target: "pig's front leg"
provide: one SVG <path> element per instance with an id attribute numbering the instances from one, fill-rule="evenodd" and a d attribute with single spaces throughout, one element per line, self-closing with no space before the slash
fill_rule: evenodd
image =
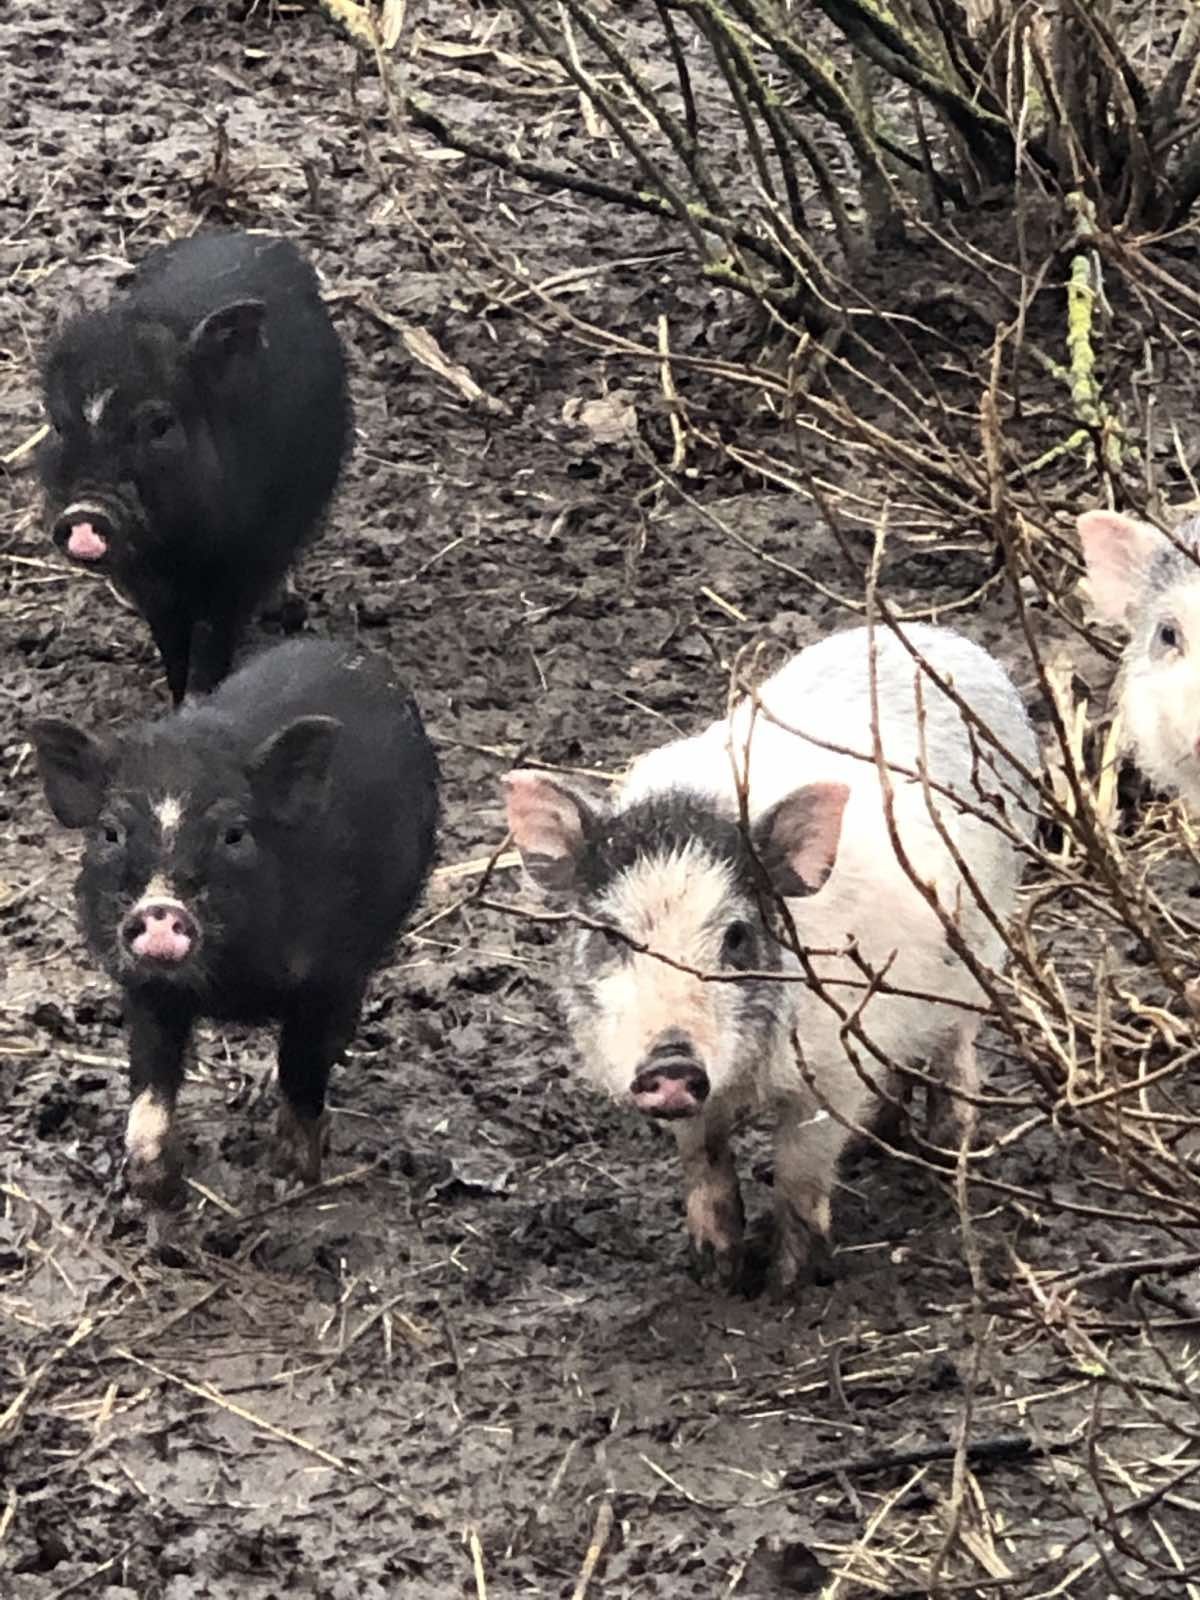
<path id="1" fill-rule="evenodd" d="M 964 1141 L 969 1149 L 975 1134 L 980 1083 L 975 1044 L 979 1026 L 978 1018 L 970 1018 L 960 1023 L 937 1058 L 930 1063 L 930 1070 L 943 1078 L 948 1087 L 928 1087 L 926 1093 L 926 1142 L 936 1148 L 925 1153 L 932 1159 L 939 1159 L 953 1164 Z"/>
<path id="2" fill-rule="evenodd" d="M 241 630 L 241 617 L 233 611 L 215 611 L 198 620 L 190 627 L 185 686 L 188 698 L 207 695 L 219 685 L 227 675 L 231 666 L 238 635 Z"/>
<path id="3" fill-rule="evenodd" d="M 332 1066 L 354 1034 L 361 1005 L 361 996 L 319 994 L 297 998 L 285 1016 L 279 1040 L 278 1073 L 281 1101 L 278 1115 L 276 1165 L 281 1174 L 296 1173 L 305 1184 L 319 1184 L 328 1131 L 328 1113 L 325 1107 L 326 1088 Z"/>
<path id="4" fill-rule="evenodd" d="M 744 1226 L 744 1212 L 730 1143 L 728 1120 L 718 1108 L 710 1105 L 700 1115 L 672 1124 L 683 1166 L 687 1225 L 691 1244 L 701 1265 L 713 1264 L 722 1278 L 731 1283 L 739 1277 Z"/>
<path id="5" fill-rule="evenodd" d="M 163 665 L 172 702 L 178 706 L 183 700 L 188 684 L 191 627 L 190 618 L 183 614 L 170 597 L 160 595 L 156 589 L 134 594 L 145 613 Z"/>
<path id="6" fill-rule="evenodd" d="M 841 1156 L 852 1138 L 852 1130 L 812 1101 L 786 1097 L 779 1103 L 775 1137 L 776 1238 L 770 1285 L 776 1294 L 785 1295 L 810 1282 L 830 1282 L 833 1275 L 831 1239 L 832 1223 L 832 1193 Z M 838 1108 L 852 1126 L 867 1126 L 874 1101 L 864 1085 L 843 1085 Z"/>
<path id="7" fill-rule="evenodd" d="M 182 1200 L 180 1156 L 174 1134 L 174 1118 L 177 1095 L 183 1078 L 185 1057 L 193 1019 L 187 1008 L 169 1000 L 158 1004 L 137 993 L 126 993 L 125 1013 L 129 1039 L 131 1103 L 126 1128 L 126 1172 L 129 1191 L 142 1201 L 159 1208 L 175 1208 Z"/>

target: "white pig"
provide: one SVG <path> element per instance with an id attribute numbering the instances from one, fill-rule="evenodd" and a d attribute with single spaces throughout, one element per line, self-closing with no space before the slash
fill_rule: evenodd
<path id="1" fill-rule="evenodd" d="M 881 780 L 874 757 L 869 662 L 872 636 L 877 664 L 877 724 L 894 795 L 893 816 L 908 861 L 980 963 L 1001 963 L 1005 945 L 955 864 L 955 850 L 1001 925 L 1012 913 L 1022 863 L 1016 842 L 1032 828 L 1027 779 L 1039 756 L 1027 715 L 1006 671 L 982 649 L 949 630 L 912 625 L 906 639 L 997 737 L 1004 755 L 971 730 L 959 709 L 889 631 L 862 628 L 830 637 L 797 655 L 726 719 L 637 760 L 612 805 L 597 804 L 546 773 L 522 769 L 507 776 L 508 823 L 528 874 L 543 891 L 616 934 L 581 927 L 562 983 L 566 1010 L 586 1072 L 611 1094 L 672 1126 L 684 1167 L 688 1229 L 695 1248 L 736 1274 L 744 1215 L 729 1140 L 731 1124 L 745 1108 L 768 1107 L 775 1126 L 776 1288 L 784 1291 L 829 1267 L 831 1200 L 841 1154 L 896 1086 L 890 1067 L 917 1061 L 950 1089 L 937 1134 L 954 1148 L 971 1133 L 978 1082 L 974 1050 L 984 992 L 948 943 L 945 925 L 905 872 L 889 840 Z M 797 955 L 777 937 L 776 896 L 782 896 L 804 950 L 843 952 L 852 940 L 869 968 L 921 998 L 865 990 L 862 968 L 841 953 L 811 957 L 822 985 L 777 980 L 802 971 Z M 838 1008 L 855 1013 L 885 1063 L 851 1035 L 845 1043 Z M 748 830 L 738 823 L 736 772 L 748 761 Z"/>
<path id="2" fill-rule="evenodd" d="M 1114 511 L 1094 510 L 1079 516 L 1078 525 L 1095 611 L 1102 620 L 1126 624 L 1130 633 L 1117 686 L 1124 744 L 1152 784 L 1183 796 L 1191 806 L 1200 810 L 1200 517 L 1191 517 L 1178 528 L 1172 541 L 1155 527 Z"/>

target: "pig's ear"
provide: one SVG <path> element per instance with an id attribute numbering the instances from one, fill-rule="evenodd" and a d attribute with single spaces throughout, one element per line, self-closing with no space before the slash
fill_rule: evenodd
<path id="1" fill-rule="evenodd" d="M 101 811 L 110 782 L 110 752 L 91 735 L 60 719 L 47 718 L 36 721 L 30 730 L 36 751 L 38 768 L 47 802 L 58 821 L 70 829 L 92 826 Z"/>
<path id="2" fill-rule="evenodd" d="M 1119 513 L 1094 509 L 1079 516 L 1077 523 L 1095 610 L 1101 620 L 1115 622 L 1124 620 L 1144 588 L 1147 571 L 1154 556 L 1167 542 L 1159 529 Z"/>
<path id="3" fill-rule="evenodd" d="M 844 783 L 822 782 L 801 787 L 777 803 L 755 823 L 751 832 L 756 853 L 777 892 L 790 899 L 815 893 L 825 882 L 833 868 L 838 851 L 844 810 L 850 791 Z"/>
<path id="4" fill-rule="evenodd" d="M 236 356 L 252 353 L 262 342 L 262 327 L 266 309 L 263 301 L 245 300 L 228 304 L 207 315 L 194 326 L 188 340 L 188 350 L 193 361 L 210 377 L 220 377 Z"/>
<path id="5" fill-rule="evenodd" d="M 295 720 L 263 742 L 251 757 L 248 770 L 257 810 L 272 820 L 290 825 L 323 808 L 329 797 L 332 755 L 341 725 L 335 718 L 324 716 L 306 716 Z"/>
<path id="6" fill-rule="evenodd" d="M 579 796 L 541 771 L 522 769 L 505 775 L 508 827 L 528 875 L 539 888 L 552 892 L 567 892 L 575 887 L 586 837 L 596 820 L 595 811 Z"/>

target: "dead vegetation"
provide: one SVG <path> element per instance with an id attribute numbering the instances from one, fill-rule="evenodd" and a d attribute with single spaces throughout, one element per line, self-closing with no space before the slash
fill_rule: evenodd
<path id="1" fill-rule="evenodd" d="M 400 142 L 411 128 L 516 178 L 668 219 L 681 249 L 677 266 L 756 305 L 747 355 L 676 353 L 668 317 L 640 341 L 577 316 L 556 283 L 531 281 L 518 249 L 488 245 L 447 206 L 450 227 L 492 301 L 606 358 L 616 386 L 631 367 L 657 374 L 660 404 L 637 441 L 657 506 L 685 503 L 749 561 L 783 567 L 801 589 L 889 629 L 917 616 L 944 621 L 999 599 L 1044 736 L 1041 820 L 1007 972 L 985 974 L 995 1022 L 1026 1069 L 1019 1093 L 984 1092 L 985 1145 L 961 1156 L 953 1182 L 972 1293 L 958 1309 L 978 1346 L 1043 1347 L 1073 1388 L 1077 1428 L 1051 1443 L 1040 1431 L 1036 1401 L 1017 1407 L 1028 1426 L 1013 1435 L 988 1431 L 983 1361 L 972 1364 L 951 1445 L 821 1467 L 815 1473 L 888 1474 L 856 1536 L 835 1553 L 823 1595 L 1197 1593 L 1200 1547 L 1183 1533 L 1200 1464 L 1189 1338 L 1200 1325 L 1200 1300 L 1176 1284 L 1200 1285 L 1200 1120 L 1195 1091 L 1195 918 L 1187 882 L 1200 862 L 1194 821 L 1179 807 L 1118 791 L 1120 737 L 1105 696 L 1119 642 L 1089 625 L 1072 516 L 1092 504 L 1138 505 L 1164 521 L 1196 494 L 1188 396 L 1195 393 L 1200 291 L 1192 217 L 1200 192 L 1200 133 L 1189 110 L 1200 73 L 1200 20 L 1184 6 L 1149 15 L 1133 7 L 915 4 L 891 12 L 854 0 L 803 8 L 737 0 L 626 8 L 575 0 L 547 9 L 513 0 L 525 29 L 518 46 L 490 51 L 490 70 L 512 82 L 571 85 L 598 158 L 591 167 L 530 158 L 539 135 L 467 137 L 428 98 L 407 90 L 401 55 L 375 45 Z M 766 553 L 688 487 L 720 465 L 810 505 L 862 588 Z M 1035 1557 L 1001 1508 L 990 1506 L 979 1466 L 996 1459 L 1035 1459 L 1082 1529 L 1068 1545 Z M 974 1219 L 1000 1206 L 1044 1230 L 1050 1215 L 1109 1224 L 1110 1254 L 1033 1265 L 1015 1240 L 987 1267 Z M 950 603 L 889 603 L 877 584 L 881 567 L 972 556 L 979 580 Z M 1073 1191 L 1011 1175 L 1046 1137 L 1076 1152 Z M 899 1158 L 936 1173 L 915 1129 Z M 527 905 L 489 898 L 493 910 L 546 920 Z M 831 448 L 841 474 L 809 468 Z M 1144 1254 L 1147 1226 L 1163 1240 L 1162 1254 Z M 932 1497 L 927 1516 L 905 1513 L 922 1492 Z M 924 263 L 914 278 L 899 269 L 907 251 Z"/>
<path id="2" fill-rule="evenodd" d="M 822 619 L 985 621 L 1035 707 L 1043 736 L 1042 821 L 1006 974 L 993 974 L 996 1078 L 984 1087 L 984 1142 L 949 1178 L 958 1219 L 881 1248 L 875 1231 L 845 1252 L 851 1311 L 775 1327 L 765 1307 L 738 1305 L 686 1367 L 656 1337 L 624 1387 L 588 1373 L 618 1359 L 587 1341 L 609 1304 L 585 1303 L 571 1275 L 511 1305 L 486 1275 L 512 1227 L 494 1218 L 505 1185 L 461 1162 L 436 1183 L 480 1198 L 457 1236 L 438 1213 L 395 1277 L 353 1249 L 396 1250 L 377 1214 L 409 1206 L 424 1167 L 368 1146 L 323 1190 L 272 1202 L 196 1182 L 211 1233 L 195 1275 L 143 1260 L 126 1226 L 108 1229 L 117 1176 L 84 1170 L 97 1130 L 64 1160 L 66 1177 L 96 1209 L 85 1223 L 6 1168 L 1 1306 L 15 1350 L 0 1403 L 0 1548 L 20 1549 L 29 1594 L 112 1593 L 178 1594 L 138 1552 L 172 1549 L 153 1472 L 175 1434 L 226 1472 L 268 1459 L 275 1500 L 365 1528 L 387 1501 L 404 1526 L 384 1553 L 355 1538 L 309 1559 L 422 1594 L 544 1594 L 805 1594 L 858 1597 L 1191 1595 L 1200 1583 L 1195 1331 L 1200 1327 L 1193 885 L 1200 847 L 1192 819 L 1121 784 L 1107 694 L 1118 642 L 1088 624 L 1072 517 L 1102 501 L 1160 513 L 1195 496 L 1194 406 L 1200 275 L 1188 217 L 1200 190 L 1194 7 L 865 4 L 526 4 L 438 27 L 396 7 L 323 0 L 361 39 L 357 100 L 375 176 L 420 246 L 481 323 L 576 352 L 604 382 L 566 421 L 631 461 L 624 580 L 631 594 L 682 517 L 698 543 L 736 553 L 737 592 L 697 565 L 714 667 L 735 676 L 757 585 Z M 618 1350 L 644 1336 L 637 1307 L 680 1267 L 660 1234 L 646 1257 L 621 1234 L 617 1208 L 658 1157 L 631 1166 L 584 1137 L 588 1107 L 555 1147 L 517 1145 L 531 1196 L 513 1256 L 536 1252 L 540 1217 L 599 1186 L 608 1209 L 584 1273 L 608 1255 L 634 1301 Z M 477 832 L 446 867 L 417 958 L 490 964 L 523 920 L 507 856 L 480 855 Z M 482 345 L 468 359 L 391 303 L 385 274 L 343 292 L 459 404 L 515 428 Z M 513 193 L 565 192 L 574 207 L 656 221 L 654 238 L 613 225 L 610 258 L 532 267 L 507 203 Z M 116 1030 L 47 1048 L 21 1002 L 2 1050 L 10 1074 L 101 1073 L 119 1082 Z M 700 335 L 679 298 L 639 322 L 606 322 L 599 280 L 649 269 L 698 285 Z M 523 1459 L 531 1488 L 511 1487 L 476 1436 L 567 1392 L 550 1446 Z M 741 508 L 747 491 L 807 510 L 823 530 L 803 556 L 760 534 Z M 60 1582 L 52 1560 L 61 1522 L 93 1516 L 91 1495 L 121 1509 L 110 1534 Z M 275 1238 L 374 1184 L 295 1273 Z M 496 1004 L 498 1040 L 550 1055 L 542 988 L 518 1025 L 507 989 Z M 248 1074 L 214 1049 L 202 1065 L 220 1114 L 248 1098 Z M 424 157 L 441 146 L 503 173 L 509 189 L 464 200 L 463 165 Z M 296 1574 L 283 1532 L 260 1533 L 240 1572 Z M 490 735 L 497 770 L 536 727 L 514 704 Z M 457 538 L 440 532 L 400 581 L 442 579 Z M 453 1469 L 409 1503 L 409 1480 L 452 1439 Z M 658 1419 L 629 1444 L 626 1419 L 666 1382 Z M 317 1250 L 339 1259 L 313 1316 Z M 716 1522 L 742 1553 L 704 1563 Z M 946 1185 L 915 1141 L 896 1159 Z M 900 1284 L 883 1310 L 864 1259 Z M 42 882 L 29 872 L 4 904 L 37 903 Z M 519 1114 L 532 1123 L 547 1091 L 534 1073 Z M 384 1435 L 371 1434 L 359 1406 L 395 1409 Z M 504 955 L 526 983 L 539 950 Z M 741 1454 L 766 1437 L 777 1472 Z M 257 1487 L 227 1492 L 234 1526 Z M 280 17 L 269 47 L 286 54 L 292 20 Z M 222 184 L 239 169 L 221 128 Z M 454 119 L 475 98 L 485 110 L 467 129 Z M 537 589 L 547 616 L 572 597 Z M 564 126 L 576 137 L 567 162 L 553 148 Z M 28 782 L 16 737 L 9 782 Z M 276 1330 L 303 1328 L 302 1357 Z M 709 1436 L 733 1466 L 699 1456 Z M 68 938 L 59 885 L 53 936 Z M 22 627 L 44 603 L 25 590 Z M 875 1164 L 847 1185 L 872 1191 Z"/>

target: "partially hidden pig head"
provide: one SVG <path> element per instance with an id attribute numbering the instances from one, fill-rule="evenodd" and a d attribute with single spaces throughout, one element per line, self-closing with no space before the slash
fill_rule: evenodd
<path id="1" fill-rule="evenodd" d="M 1200 516 L 1185 521 L 1171 539 L 1152 526 L 1116 512 L 1093 510 L 1077 520 L 1095 610 L 1102 620 L 1124 624 L 1129 630 L 1119 689 L 1124 740 L 1147 777 L 1157 786 L 1180 793 L 1192 806 L 1200 807 Z"/>
<path id="2" fill-rule="evenodd" d="M 222 472 L 209 423 L 218 401 L 227 396 L 241 365 L 260 348 L 265 307 L 259 301 L 238 301 L 206 314 L 185 334 L 126 305 L 79 316 L 62 329 L 48 351 L 42 375 L 49 429 L 38 459 L 52 538 L 63 553 L 82 565 L 119 574 L 163 525 L 187 530 L 193 519 L 212 514 L 222 490 Z"/>
<path id="3" fill-rule="evenodd" d="M 279 924 L 283 891 L 278 846 L 281 829 L 297 829 L 322 811 L 328 796 L 331 757 L 340 724 L 330 717 L 301 717 L 268 738 L 246 757 L 219 730 L 198 738 L 185 713 L 110 744 L 59 719 L 41 719 L 32 729 L 42 783 L 52 813 L 67 828 L 88 830 L 77 894 L 85 937 L 99 960 L 123 983 L 156 982 L 199 990 L 225 964 L 237 968 L 254 945 L 287 935 Z"/>
<path id="4" fill-rule="evenodd" d="M 652 795 L 619 810 L 581 795 L 543 772 L 521 769 L 506 777 L 508 825 L 529 876 L 546 896 L 558 898 L 585 921 L 575 940 L 565 984 L 569 1020 L 587 1070 L 618 1099 L 628 1099 L 649 1116 L 667 1120 L 695 1116 L 709 1096 L 733 1090 L 749 1077 L 790 1017 L 789 985 L 768 980 L 708 981 L 696 974 L 779 972 L 783 955 L 764 914 L 763 883 L 791 901 L 818 891 L 835 863 L 848 789 L 840 783 L 814 783 L 794 791 L 753 825 L 749 842 L 735 820 L 714 809 L 713 801 L 680 789 Z"/>

